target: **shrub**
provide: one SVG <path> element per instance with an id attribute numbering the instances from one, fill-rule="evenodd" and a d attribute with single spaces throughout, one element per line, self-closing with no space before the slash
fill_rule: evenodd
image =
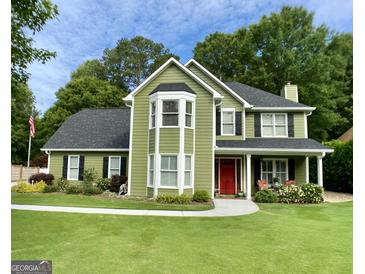
<path id="1" fill-rule="evenodd" d="M 103 192 L 104 191 L 99 188 L 95 186 L 91 185 L 92 186 L 87 186 L 85 187 L 84 185 L 83 190 L 83 194 L 86 195 L 97 195 L 103 193 Z"/>
<path id="2" fill-rule="evenodd" d="M 21 182 L 16 185 L 17 186 L 12 187 L 12 191 L 15 192 L 23 193 L 38 192 L 43 192 L 44 189 L 46 185 L 46 183 L 42 181 L 38 181 L 40 182 L 34 184 L 30 184 L 26 182 Z"/>
<path id="3" fill-rule="evenodd" d="M 323 202 L 323 188 L 317 185 L 311 183 L 307 183 L 303 185 L 302 184 L 301 188 L 303 192 L 304 196 L 303 197 L 303 202 L 306 203 L 318 203 Z"/>
<path id="4" fill-rule="evenodd" d="M 107 178 L 98 178 L 96 181 L 97 188 L 98 186 L 101 190 L 105 191 L 109 189 L 111 184 L 111 179 Z M 119 190 L 118 191 L 119 193 Z"/>
<path id="5" fill-rule="evenodd" d="M 56 180 L 55 185 L 57 185 L 57 187 L 58 187 L 60 191 L 66 191 L 66 190 L 70 183 L 66 179 L 62 178 L 60 178 Z"/>
<path id="6" fill-rule="evenodd" d="M 118 193 L 121 185 L 127 183 L 127 179 L 129 179 L 125 176 L 113 175 L 111 179 L 110 187 L 109 189 L 110 191 Z"/>
<path id="7" fill-rule="evenodd" d="M 255 197 L 255 202 L 262 203 L 273 203 L 277 202 L 277 196 L 273 191 L 266 189 L 267 190 L 263 190 L 256 192 Z"/>
<path id="8" fill-rule="evenodd" d="M 210 199 L 208 192 L 205 190 L 199 190 L 195 191 L 195 192 L 193 196 L 193 201 L 198 202 L 208 202 Z"/>
<path id="9" fill-rule="evenodd" d="M 278 191 L 278 201 L 282 203 L 319 203 L 323 201 L 323 188 L 317 185 L 309 183 L 300 186 L 292 185 L 281 187 Z"/>
<path id="10" fill-rule="evenodd" d="M 51 185 L 53 184 L 54 176 L 52 174 L 38 173 L 39 174 L 35 174 L 29 177 L 28 182 L 32 184 L 42 181 L 46 183 L 47 185 Z"/>
<path id="11" fill-rule="evenodd" d="M 66 193 L 69 194 L 78 194 L 83 193 L 83 186 L 81 184 L 77 183 L 71 183 L 73 184 L 69 184 L 66 188 Z"/>
<path id="12" fill-rule="evenodd" d="M 166 194 L 159 194 L 156 200 L 158 203 L 169 204 L 188 204 L 191 202 L 192 198 L 188 195 L 184 194 L 180 195 Z"/>
<path id="13" fill-rule="evenodd" d="M 44 194 L 45 193 L 57 192 L 61 190 L 59 188 L 58 185 L 55 184 L 53 185 L 46 185 L 44 189 L 43 190 Z"/>
<path id="14" fill-rule="evenodd" d="M 90 169 L 85 169 L 83 173 L 83 180 L 84 184 L 91 184 L 96 180 L 97 176 L 97 174 L 94 168 L 88 168 Z"/>

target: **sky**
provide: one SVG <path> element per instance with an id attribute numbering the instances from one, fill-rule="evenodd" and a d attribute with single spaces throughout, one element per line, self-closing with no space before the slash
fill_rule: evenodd
<path id="1" fill-rule="evenodd" d="M 172 52 L 180 57 L 180 61 L 184 63 L 192 57 L 192 52 L 197 42 L 203 41 L 205 36 L 216 31 L 230 33 L 243 26 L 258 22 L 260 18 L 273 12 L 279 12 L 283 5 L 302 6 L 315 13 L 314 21 L 315 25 L 325 24 L 332 30 L 340 32 L 353 32 L 352 21 L 353 17 L 352 6 L 352 1 L 342 0 L 203 0 L 196 1 L 188 0 L 68 0 L 53 0 L 52 2 L 58 5 L 59 13 L 57 19 L 47 22 L 42 31 L 34 36 L 35 46 L 56 52 L 58 56 L 45 64 L 37 63 L 31 64 L 28 70 L 31 74 L 29 85 L 36 98 L 36 107 L 42 114 L 56 101 L 55 92 L 69 81 L 71 72 L 86 60 L 101 57 L 105 48 L 113 48 L 120 38 L 131 38 L 137 35 L 141 35 L 154 41 L 162 43 Z"/>

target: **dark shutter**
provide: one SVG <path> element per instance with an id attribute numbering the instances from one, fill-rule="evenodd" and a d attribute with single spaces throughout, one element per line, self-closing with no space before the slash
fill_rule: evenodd
<path id="1" fill-rule="evenodd" d="M 260 159 L 255 159 L 253 160 L 254 168 L 254 186 L 257 186 L 257 181 L 261 179 L 261 163 Z"/>
<path id="2" fill-rule="evenodd" d="M 295 180 L 295 160 L 293 159 L 289 159 L 288 162 L 288 169 L 289 175 L 288 173 L 289 180 Z"/>
<path id="3" fill-rule="evenodd" d="M 216 113 L 216 135 L 219 136 L 221 135 L 221 112 L 217 110 Z"/>
<path id="4" fill-rule="evenodd" d="M 254 123 L 255 137 L 261 137 L 261 117 L 260 113 L 255 113 L 254 116 Z"/>
<path id="5" fill-rule="evenodd" d="M 79 181 L 83 181 L 84 166 L 84 162 L 85 156 L 81 155 L 80 157 L 79 155 L 79 172 L 78 179 Z"/>
<path id="6" fill-rule="evenodd" d="M 107 156 L 103 158 L 103 178 L 107 178 L 108 176 L 108 164 L 109 156 L 108 158 Z"/>
<path id="7" fill-rule="evenodd" d="M 126 176 L 126 168 L 127 160 L 126 162 L 127 158 L 125 157 L 121 157 L 120 166 L 120 175 L 122 176 Z"/>
<path id="8" fill-rule="evenodd" d="M 68 162 L 68 156 L 66 155 L 64 156 L 63 157 L 63 161 L 62 176 L 63 178 L 67 179 Z"/>
<path id="9" fill-rule="evenodd" d="M 293 113 L 288 113 L 288 137 L 294 137 L 294 124 Z"/>
<path id="10" fill-rule="evenodd" d="M 239 136 L 242 135 L 242 112 L 235 112 L 235 135 Z"/>

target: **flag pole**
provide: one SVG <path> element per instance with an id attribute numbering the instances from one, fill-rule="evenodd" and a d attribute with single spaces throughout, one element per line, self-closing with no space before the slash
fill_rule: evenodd
<path id="1" fill-rule="evenodd" d="M 28 150 L 28 154 L 27 167 L 29 167 L 30 163 L 30 157 L 31 143 L 31 135 L 29 132 L 29 139 Z"/>

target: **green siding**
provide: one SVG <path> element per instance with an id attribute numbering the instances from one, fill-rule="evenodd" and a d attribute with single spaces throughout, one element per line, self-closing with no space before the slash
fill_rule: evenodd
<path id="1" fill-rule="evenodd" d="M 185 190 L 184 188 L 183 194 L 191 196 L 193 195 L 193 191 L 192 188 L 186 188 Z"/>
<path id="2" fill-rule="evenodd" d="M 299 138 L 306 138 L 305 133 L 305 122 L 304 113 L 294 113 L 293 117 L 294 119 L 294 137 Z"/>
<path id="3" fill-rule="evenodd" d="M 103 169 L 103 157 L 110 156 L 123 156 L 128 157 L 128 153 L 118 152 L 51 152 L 50 163 L 50 173 L 54 175 L 55 178 L 58 178 L 62 177 L 63 161 L 63 156 L 68 155 L 84 155 L 85 157 L 84 169 L 94 168 L 98 176 L 102 177 Z M 128 175 L 128 162 L 126 171 Z"/>
<path id="4" fill-rule="evenodd" d="M 247 113 L 246 111 L 246 124 L 245 122 L 246 128 L 246 138 L 253 138 L 255 137 L 254 132 L 254 113 Z"/>
<path id="5" fill-rule="evenodd" d="M 159 145 L 160 145 L 159 149 L 160 153 L 179 153 L 180 133 L 180 129 L 178 128 L 160 128 L 160 136 Z"/>
<path id="6" fill-rule="evenodd" d="M 297 86 L 293 85 L 289 86 L 286 86 L 287 99 L 291 100 L 295 102 L 297 102 L 298 98 L 297 93 Z"/>
<path id="7" fill-rule="evenodd" d="M 239 135 L 241 136 L 216 136 L 216 140 L 243 140 L 243 136 Z"/>
<path id="8" fill-rule="evenodd" d="M 147 187 L 147 197 L 152 198 L 154 193 L 154 189 L 151 187 Z"/>
<path id="9" fill-rule="evenodd" d="M 192 154 L 193 152 L 194 135 L 194 131 L 193 129 L 185 128 L 184 131 L 184 150 L 186 154 Z"/>
<path id="10" fill-rule="evenodd" d="M 178 195 L 178 189 L 173 189 L 159 188 L 158 191 L 159 196 L 161 194 L 167 194 Z"/>
<path id="11" fill-rule="evenodd" d="M 149 132 L 149 151 L 150 153 L 154 153 L 155 151 L 155 129 L 150 129 Z"/>

